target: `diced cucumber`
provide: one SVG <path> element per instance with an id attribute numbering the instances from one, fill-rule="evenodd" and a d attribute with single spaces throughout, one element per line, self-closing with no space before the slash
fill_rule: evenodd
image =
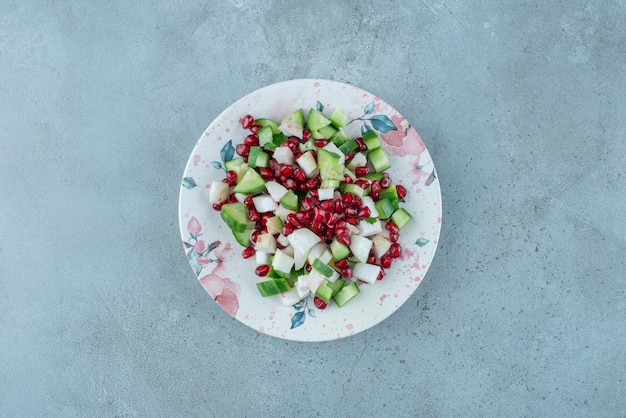
<path id="1" fill-rule="evenodd" d="M 259 291 L 263 297 L 271 296 L 288 291 L 292 287 L 287 280 L 282 278 L 277 278 L 275 279 L 269 280 L 257 283 L 256 285 Z"/>
<path id="2" fill-rule="evenodd" d="M 246 247 L 251 244 L 250 243 L 250 239 L 251 233 L 253 230 L 253 228 L 247 228 L 242 232 L 232 231 L 234 236 L 236 240 L 241 246 Z"/>
<path id="3" fill-rule="evenodd" d="M 347 122 L 348 121 L 348 117 L 341 109 L 337 107 L 333 111 L 328 118 L 333 126 L 336 128 L 340 128 L 344 126 Z"/>
<path id="4" fill-rule="evenodd" d="M 269 155 L 265 152 L 261 146 L 252 146 L 249 153 L 248 160 L 248 167 L 263 167 L 265 168 L 269 166 Z"/>
<path id="5" fill-rule="evenodd" d="M 253 169 L 248 169 L 245 173 L 239 183 L 237 183 L 233 189 L 233 192 L 236 193 L 253 194 L 262 191 L 265 187 L 265 182 L 261 176 Z"/>
<path id="6" fill-rule="evenodd" d="M 331 141 L 337 145 L 337 146 L 341 145 L 346 142 L 348 138 L 343 128 L 338 128 L 337 132 L 331 137 Z"/>
<path id="7" fill-rule="evenodd" d="M 325 126 L 330 125 L 330 120 L 325 117 L 322 113 L 315 109 L 311 108 L 308 114 L 306 123 L 308 127 L 311 131 L 319 131 L 319 129 Z"/>
<path id="8" fill-rule="evenodd" d="M 365 190 L 359 186 L 353 183 L 348 183 L 343 185 L 343 190 L 344 192 L 348 192 L 352 194 L 357 197 L 363 197 L 365 193 Z"/>
<path id="9" fill-rule="evenodd" d="M 387 219 L 393 215 L 394 209 L 392 203 L 386 198 L 377 200 L 374 204 L 376 209 L 378 213 L 378 219 Z"/>
<path id="10" fill-rule="evenodd" d="M 322 139 L 329 139 L 333 137 L 337 132 L 337 130 L 331 125 L 326 125 L 328 126 L 324 126 L 318 130 L 319 134 L 324 138 Z"/>
<path id="11" fill-rule="evenodd" d="M 345 280 L 337 280 L 334 282 L 329 282 L 327 287 L 331 288 L 333 297 L 345 286 L 346 282 Z"/>
<path id="12" fill-rule="evenodd" d="M 367 156 L 372 165 L 377 172 L 382 172 L 386 170 L 390 167 L 390 162 L 382 147 L 370 150 Z"/>
<path id="13" fill-rule="evenodd" d="M 358 148 L 358 143 L 353 139 L 347 139 L 344 143 L 338 146 L 341 151 L 345 154 L 346 154 Z"/>
<path id="14" fill-rule="evenodd" d="M 244 204 L 238 202 L 224 204 L 221 208 L 220 213 L 221 217 L 229 228 L 234 232 L 244 232 L 252 222 L 248 219 L 247 208 Z"/>
<path id="15" fill-rule="evenodd" d="M 328 280 L 324 280 L 317 288 L 315 293 L 318 297 L 326 302 L 330 301 L 333 295 L 333 289 L 329 286 L 330 282 Z"/>
<path id="16" fill-rule="evenodd" d="M 224 163 L 224 167 L 226 171 L 234 171 L 237 175 L 237 182 L 241 181 L 245 172 L 250 168 L 240 156 L 239 158 L 235 158 Z"/>
<path id="17" fill-rule="evenodd" d="M 399 209 L 399 199 L 397 193 L 396 185 L 392 183 L 389 187 L 381 189 L 379 193 L 379 200 L 388 199 L 391 204 L 395 210 Z"/>
<path id="18" fill-rule="evenodd" d="M 356 296 L 360 292 L 360 288 L 356 282 L 352 282 L 345 285 L 333 298 L 334 302 L 336 303 L 338 307 L 342 307 Z"/>
<path id="19" fill-rule="evenodd" d="M 350 254 L 350 250 L 349 247 L 342 243 L 336 240 L 332 240 L 334 241 L 330 244 L 330 249 L 334 260 L 337 261 L 342 259 L 346 257 Z"/>
<path id="20" fill-rule="evenodd" d="M 323 179 L 321 183 L 321 188 L 337 188 L 342 183 L 338 180 Z"/>
<path id="21" fill-rule="evenodd" d="M 378 181 L 382 180 L 385 176 L 383 173 L 368 173 L 362 177 L 366 180 L 378 180 Z"/>
<path id="22" fill-rule="evenodd" d="M 266 118 L 258 118 L 260 119 L 255 119 L 254 123 L 259 125 L 263 127 L 264 128 L 269 126 L 274 134 L 281 132 L 279 130 L 278 124 L 274 121 L 270 119 Z"/>
<path id="23" fill-rule="evenodd" d="M 274 134 L 271 127 L 270 126 L 266 126 L 258 131 L 257 135 L 259 138 L 259 144 L 260 146 L 266 148 L 267 144 L 272 144 L 273 140 L 273 134 Z"/>
<path id="24" fill-rule="evenodd" d="M 317 153 L 317 164 L 321 169 L 325 167 L 338 165 L 340 160 L 340 155 L 334 153 L 324 148 L 320 148 Z"/>
<path id="25" fill-rule="evenodd" d="M 380 147 L 380 140 L 377 132 L 373 130 L 370 130 L 363 133 L 362 138 L 364 142 L 368 149 L 369 150 L 373 150 Z"/>
<path id="26" fill-rule="evenodd" d="M 391 220 L 397 225 L 399 229 L 401 229 L 410 221 L 412 217 L 404 208 L 399 208 L 401 209 L 396 210 L 391 217 Z"/>
<path id="27" fill-rule="evenodd" d="M 305 125 L 305 123 L 303 109 L 300 108 L 293 112 L 291 116 L 291 119 L 296 122 L 303 126 Z"/>
<path id="28" fill-rule="evenodd" d="M 285 208 L 296 211 L 297 210 L 299 206 L 299 202 L 298 197 L 292 190 L 288 190 L 286 194 L 280 199 L 280 204 L 284 206 Z"/>
<path id="29" fill-rule="evenodd" d="M 326 264 L 322 262 L 319 258 L 316 258 L 312 264 L 312 268 L 314 269 L 327 278 L 331 277 L 335 272 L 335 271 Z"/>
<path id="30" fill-rule="evenodd" d="M 320 177 L 324 180 L 339 180 L 339 181 L 343 180 L 343 175 L 345 168 L 345 166 L 341 164 L 322 164 L 318 162 L 320 169 Z M 323 151 L 323 148 L 318 151 Z"/>

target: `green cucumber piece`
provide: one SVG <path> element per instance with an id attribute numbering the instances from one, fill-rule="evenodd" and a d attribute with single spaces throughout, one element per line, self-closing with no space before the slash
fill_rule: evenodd
<path id="1" fill-rule="evenodd" d="M 293 121 L 298 123 L 302 126 L 304 127 L 305 123 L 303 110 L 300 108 L 292 113 L 291 118 Z"/>
<path id="2" fill-rule="evenodd" d="M 333 298 L 338 307 L 342 307 L 356 296 L 360 292 L 360 288 L 356 282 L 352 282 L 345 285 Z"/>
<path id="3" fill-rule="evenodd" d="M 394 212 L 394 208 L 388 198 L 384 198 L 378 200 L 374 202 L 375 207 L 378 212 L 378 219 L 387 219 L 391 217 Z"/>
<path id="4" fill-rule="evenodd" d="M 333 126 L 336 128 L 339 128 L 344 127 L 348 120 L 348 116 L 339 108 L 335 108 L 328 118 Z"/>
<path id="5" fill-rule="evenodd" d="M 323 188 L 336 188 L 340 186 L 341 182 L 338 180 L 337 180 L 326 179 L 322 180 L 320 187 Z"/>
<path id="6" fill-rule="evenodd" d="M 297 195 L 291 190 L 289 190 L 280 200 L 280 204 L 286 208 L 294 211 L 298 209 L 299 205 L 299 200 Z"/>
<path id="7" fill-rule="evenodd" d="M 391 217 L 391 220 L 397 225 L 399 229 L 402 229 L 412 218 L 412 216 L 403 208 L 399 208 L 401 209 L 396 210 Z"/>
<path id="8" fill-rule="evenodd" d="M 233 193 L 253 194 L 262 191 L 265 187 L 265 182 L 261 176 L 253 169 L 248 169 L 245 173 L 239 183 L 235 185 L 233 189 Z"/>
<path id="9" fill-rule="evenodd" d="M 332 141 L 335 145 L 339 146 L 345 143 L 348 139 L 348 138 L 343 128 L 339 128 L 335 134 L 331 137 L 331 143 Z"/>
<path id="10" fill-rule="evenodd" d="M 362 178 L 369 180 L 382 180 L 384 177 L 383 173 L 368 173 Z"/>
<path id="11" fill-rule="evenodd" d="M 242 203 L 238 202 L 224 204 L 221 208 L 220 215 L 226 224 L 233 232 L 242 233 L 247 229 L 248 229 L 251 222 L 248 218 L 248 211 L 246 206 Z"/>
<path id="12" fill-rule="evenodd" d="M 265 152 L 261 146 L 251 146 L 248 158 L 248 167 L 269 167 L 269 155 Z"/>
<path id="13" fill-rule="evenodd" d="M 399 200 L 395 184 L 392 183 L 389 187 L 381 189 L 379 193 L 379 200 L 388 199 L 392 206 L 394 210 L 399 209 Z"/>
<path id="14" fill-rule="evenodd" d="M 273 134 L 272 142 L 275 147 L 279 147 L 287 138 L 283 133 L 280 132 L 278 133 Z"/>
<path id="15" fill-rule="evenodd" d="M 312 131 L 319 131 L 319 129 L 323 127 L 331 124 L 330 120 L 325 117 L 322 113 L 315 109 L 311 108 L 308 114 L 307 119 L 307 127 Z"/>
<path id="16" fill-rule="evenodd" d="M 242 158 L 238 157 L 240 158 L 235 158 L 224 163 L 224 167 L 226 171 L 234 171 L 237 175 L 237 182 L 239 182 L 249 167 Z"/>
<path id="17" fill-rule="evenodd" d="M 339 164 L 340 156 L 332 152 L 331 152 L 324 148 L 320 148 L 317 153 L 317 163 L 320 168 L 329 166 L 333 166 Z"/>
<path id="18" fill-rule="evenodd" d="M 333 289 L 329 286 L 330 282 L 329 281 L 325 279 L 319 286 L 316 291 L 315 295 L 326 302 L 330 301 L 333 295 Z"/>
<path id="19" fill-rule="evenodd" d="M 343 177 L 345 166 L 341 164 L 325 164 L 323 165 L 319 164 L 319 158 L 318 160 L 318 164 L 320 171 L 320 176 L 322 180 L 336 180 L 341 181 L 345 177 Z M 323 149 L 318 150 L 322 151 Z"/>
<path id="20" fill-rule="evenodd" d="M 333 291 L 332 295 L 333 297 L 345 286 L 346 282 L 345 280 L 337 280 L 334 282 L 330 282 L 328 283 L 328 287 Z"/>
<path id="21" fill-rule="evenodd" d="M 334 260 L 337 261 L 349 256 L 350 252 L 350 251 L 349 247 L 342 243 L 336 240 L 332 240 L 334 241 L 330 244 L 330 250 L 332 254 Z"/>
<path id="22" fill-rule="evenodd" d="M 370 130 L 363 133 L 362 137 L 363 141 L 369 150 L 373 150 L 380 147 L 380 140 L 377 132 L 373 130 Z"/>
<path id="23" fill-rule="evenodd" d="M 358 147 L 358 143 L 353 139 L 347 139 L 344 143 L 338 146 L 338 147 L 344 154 L 348 154 L 349 152 L 357 149 Z"/>
<path id="24" fill-rule="evenodd" d="M 313 270 L 314 269 L 322 275 L 327 278 L 329 278 L 336 272 L 326 264 L 322 262 L 319 258 L 317 258 L 313 261 L 312 266 Z"/>
<path id="25" fill-rule="evenodd" d="M 291 287 L 289 283 L 285 278 L 281 278 L 274 279 L 256 283 L 257 288 L 263 297 L 271 296 L 282 293 L 289 290 Z"/>
<path id="26" fill-rule="evenodd" d="M 254 123 L 259 125 L 263 127 L 263 128 L 268 127 L 270 127 L 273 133 L 278 133 L 280 132 L 278 124 L 274 121 L 270 119 L 266 118 L 258 118 L 260 119 L 255 119 Z"/>
<path id="27" fill-rule="evenodd" d="M 331 125 L 326 125 L 328 126 L 324 126 L 317 131 L 322 137 L 324 139 L 329 139 L 333 137 L 337 132 L 337 130 Z"/>
<path id="28" fill-rule="evenodd" d="M 369 161 L 370 161 L 376 172 L 382 172 L 386 170 L 390 167 L 390 162 L 384 151 L 381 146 L 377 148 L 372 150 L 368 152 L 367 156 Z"/>
<path id="29" fill-rule="evenodd" d="M 363 197 L 365 193 L 365 190 L 359 186 L 353 183 L 347 183 L 343 185 L 343 191 L 351 193 L 357 197 Z"/>
<path id="30" fill-rule="evenodd" d="M 242 232 L 232 231 L 234 236 L 236 240 L 241 246 L 246 247 L 250 245 L 250 240 L 251 234 L 254 229 L 252 228 L 247 228 Z"/>
<path id="31" fill-rule="evenodd" d="M 273 136 L 273 132 L 271 127 L 270 126 L 266 126 L 258 131 L 257 135 L 259 138 L 259 145 L 262 147 L 266 148 L 266 146 L 272 143 Z"/>

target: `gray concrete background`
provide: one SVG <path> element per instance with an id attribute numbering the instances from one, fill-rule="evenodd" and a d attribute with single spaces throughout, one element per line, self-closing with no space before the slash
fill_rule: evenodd
<path id="1" fill-rule="evenodd" d="M 0 416 L 626 416 L 626 4 L 623 0 L 546 2 L 433 0 L 380 2 L 252 1 L 56 2 L 0 0 Z M 236 99 L 264 85 L 293 78 L 328 78 L 357 85 L 382 97 L 410 120 L 424 139 L 438 168 L 444 202 L 444 221 L 439 251 L 422 286 L 400 310 L 377 327 L 342 341 L 319 344 L 286 342 L 259 334 L 227 316 L 205 293 L 187 264 L 177 230 L 177 200 L 182 170 L 196 140 L 215 116 Z"/>

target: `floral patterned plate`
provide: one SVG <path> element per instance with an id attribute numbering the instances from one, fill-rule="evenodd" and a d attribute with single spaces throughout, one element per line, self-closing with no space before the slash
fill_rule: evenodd
<path id="1" fill-rule="evenodd" d="M 185 252 L 194 273 L 209 295 L 227 312 L 245 325 L 271 336 L 297 341 L 322 341 L 342 338 L 366 330 L 387 318 L 409 299 L 424 277 L 435 254 L 440 232 L 442 211 L 440 188 L 434 164 L 421 138 L 405 118 L 383 100 L 354 86 L 322 79 L 300 79 L 273 84 L 251 93 L 232 104 L 213 121 L 196 144 L 185 168 L 180 191 L 179 210 L 179 225 Z M 240 125 L 240 118 L 247 114 L 280 121 L 300 107 L 307 111 L 312 107 L 329 112 L 338 107 L 348 114 L 349 122 L 345 129 L 349 137 L 357 137 L 366 130 L 374 128 L 381 134 L 383 145 L 393 165 L 389 171 L 392 180 L 406 187 L 408 194 L 402 206 L 412 214 L 413 219 L 401 232 L 402 256 L 386 272 L 384 279 L 372 285 L 363 284 L 359 295 L 340 309 L 331 303 L 325 310 L 316 309 L 311 298 L 292 306 L 283 306 L 278 296 L 263 298 L 256 289 L 255 260 L 241 258 L 242 249 L 208 201 L 211 181 L 224 179 L 223 163 L 234 157 L 234 147 L 248 135 Z"/>

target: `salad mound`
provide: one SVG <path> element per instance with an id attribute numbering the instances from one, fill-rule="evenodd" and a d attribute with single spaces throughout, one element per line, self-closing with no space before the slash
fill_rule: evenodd
<path id="1" fill-rule="evenodd" d="M 221 181 L 213 181 L 210 188 L 209 201 L 232 232 L 237 242 L 244 247 L 242 257 L 246 259 L 254 257 L 256 261 L 255 275 L 264 278 L 255 285 L 263 297 L 279 295 L 284 305 L 291 306 L 312 295 L 316 308 L 323 309 L 333 302 L 340 308 L 357 296 L 363 284 L 373 284 L 384 277 L 385 272 L 402 253 L 399 241 L 400 230 L 411 220 L 411 215 L 400 205 L 408 192 L 403 186 L 392 181 L 388 173 L 390 162 L 382 147 L 378 132 L 370 129 L 357 138 L 349 138 L 343 130 L 349 118 L 341 109 L 337 108 L 327 116 L 316 109 L 309 109 L 305 120 L 303 109 L 298 109 L 281 122 L 245 115 L 241 120 L 241 126 L 250 132 L 236 148 L 237 157 L 225 163 L 226 177 Z"/>

